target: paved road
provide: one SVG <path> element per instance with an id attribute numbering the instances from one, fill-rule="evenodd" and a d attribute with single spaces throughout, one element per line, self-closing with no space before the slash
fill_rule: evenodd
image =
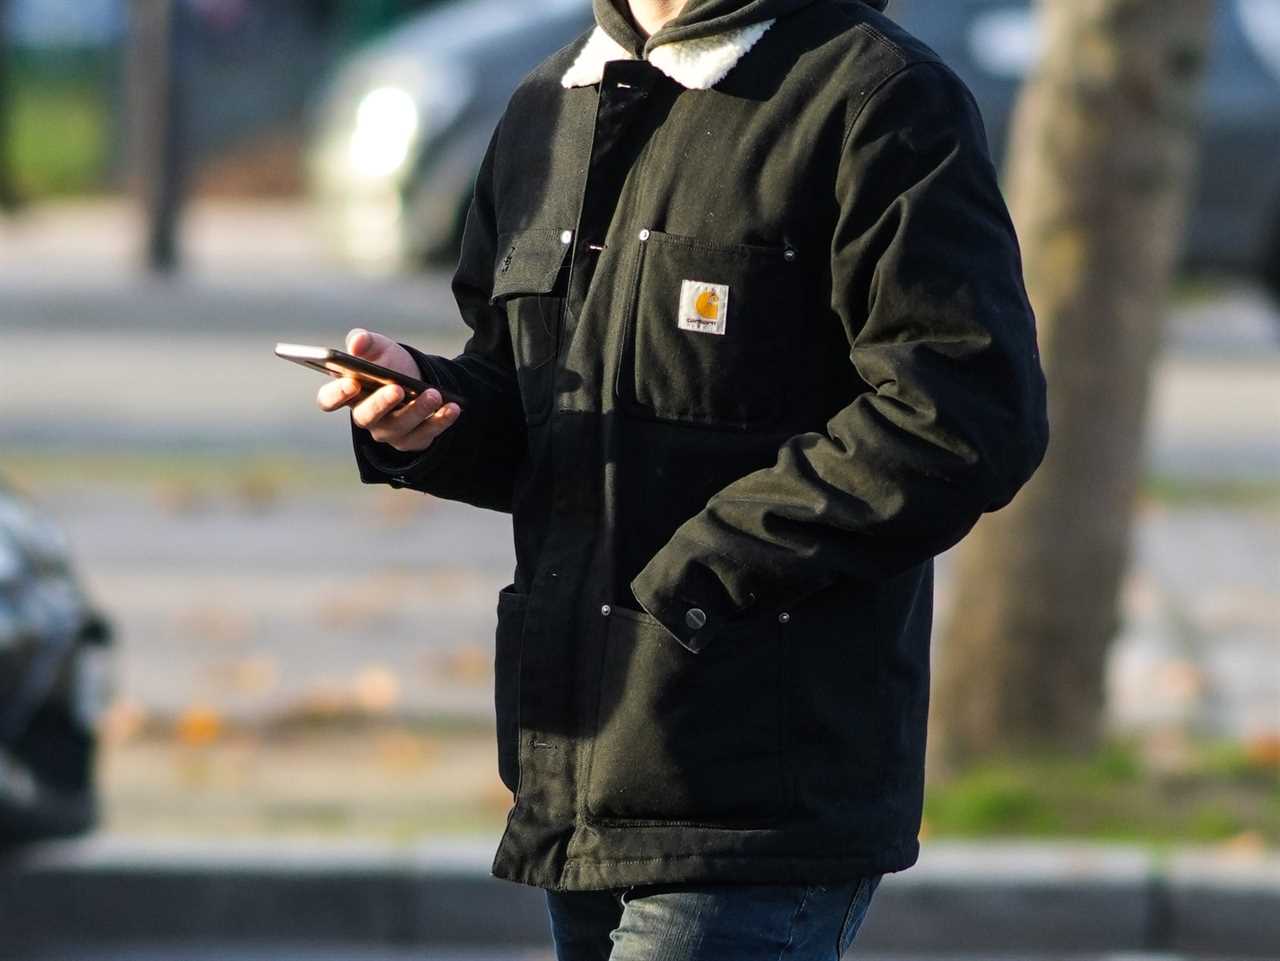
<path id="1" fill-rule="evenodd" d="M 412 714 L 451 713 L 488 718 L 492 703 L 487 672 L 497 589 L 510 580 L 513 561 L 508 517 L 405 493 L 361 488 L 352 481 L 351 488 L 292 495 L 285 487 L 274 505 L 252 508 L 222 495 L 185 507 L 165 503 L 165 491 L 60 493 L 46 500 L 70 533 L 92 593 L 117 620 L 122 689 L 147 709 L 170 715 L 197 701 L 249 719 L 280 710 L 338 682 L 387 671 L 401 679 L 396 706 Z M 1139 515 L 1134 572 L 1125 595 L 1126 627 L 1114 655 L 1112 713 L 1128 726 L 1183 719 L 1203 728 L 1239 733 L 1273 726 L 1280 697 L 1280 602 L 1273 580 L 1280 561 L 1280 527 L 1271 513 L 1203 505 L 1178 509 L 1152 508 Z M 944 556 L 938 575 L 940 617 L 949 601 L 948 559 Z"/>
<path id="2" fill-rule="evenodd" d="M 128 269 L 135 226 L 126 207 L 111 203 L 45 211 L 17 223 L 0 222 L 0 370 L 5 416 L 0 421 L 0 448 L 10 457 L 66 458 L 47 501 L 69 530 L 91 585 L 122 626 L 125 690 L 163 711 L 203 698 L 242 714 L 270 708 L 334 677 L 354 677 L 381 665 L 408 679 L 405 704 L 481 712 L 490 709 L 487 685 L 432 675 L 437 664 L 421 652 L 448 647 L 484 651 L 490 642 L 494 592 L 509 579 L 512 561 L 506 518 L 408 495 L 360 489 L 354 482 L 342 416 L 322 416 L 311 404 L 317 378 L 270 355 L 277 338 L 333 342 L 353 322 L 376 326 L 446 354 L 463 343 L 445 273 L 400 280 L 356 277 L 325 260 L 299 206 L 198 208 L 189 226 L 192 272 L 175 283 L 142 282 Z M 1128 625 L 1112 701 L 1128 722 L 1208 710 L 1209 726 L 1238 731 L 1273 722 L 1280 672 L 1262 667 L 1280 657 L 1280 604 L 1273 579 L 1280 563 L 1280 527 L 1271 513 L 1213 506 L 1148 510 L 1139 521 L 1137 570 L 1127 593 Z M 1174 310 L 1167 352 L 1155 373 L 1150 448 L 1152 470 L 1181 482 L 1280 479 L 1280 317 L 1255 291 L 1228 290 Z M 247 458 L 283 453 L 294 455 L 299 477 L 276 480 L 273 490 L 202 491 L 199 483 L 146 481 L 114 492 L 96 485 L 96 458 L 141 457 L 179 469 L 193 458 Z M 385 611 L 375 641 L 364 627 L 379 606 Z M 316 489 L 311 471 L 329 476 L 328 489 Z"/>
<path id="3" fill-rule="evenodd" d="M 22 961 L 268 961 L 420 961 L 553 961 L 551 952 L 463 951 L 432 948 L 386 949 L 355 945 L 318 947 L 205 945 L 164 946 L 127 946 L 116 948 L 70 948 L 24 956 Z M 1224 958 L 1191 957 L 1182 955 L 1135 953 L 1115 954 L 1055 954 L 1029 955 L 1025 953 L 968 955 L 864 955 L 855 950 L 846 956 L 847 961 L 1230 961 Z"/>

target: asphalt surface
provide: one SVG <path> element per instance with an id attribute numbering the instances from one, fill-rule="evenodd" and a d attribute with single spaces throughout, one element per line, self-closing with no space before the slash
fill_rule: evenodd
<path id="1" fill-rule="evenodd" d="M 118 203 L 52 209 L 0 228 L 0 373 L 4 399 L 0 447 L 9 457 L 66 458 L 44 500 L 67 529 L 91 586 L 121 627 L 121 688 L 147 708 L 168 714 L 199 700 L 240 716 L 268 712 L 342 679 L 385 670 L 405 679 L 402 707 L 481 716 L 491 708 L 486 678 L 441 677 L 430 652 L 448 648 L 482 652 L 490 645 L 494 597 L 513 567 L 507 518 L 408 494 L 361 488 L 355 481 L 344 414 L 323 416 L 314 408 L 315 375 L 271 355 L 277 339 L 332 344 L 352 325 L 365 325 L 446 355 L 461 348 L 466 333 L 450 297 L 447 271 L 406 278 L 362 278 L 325 259 L 298 205 L 197 208 L 188 229 L 189 271 L 173 281 L 147 280 L 131 269 L 129 212 Z M 1226 503 L 1150 510 L 1141 515 L 1113 699 L 1117 719 L 1130 724 L 1190 717 L 1211 731 L 1234 733 L 1274 727 L 1274 705 L 1280 694 L 1280 609 L 1273 578 L 1280 560 L 1280 528 L 1271 514 Z M 1280 314 L 1255 290 L 1227 287 L 1175 306 L 1153 384 L 1148 460 L 1152 473 L 1175 484 L 1280 483 Z M 135 456 L 180 473 L 184 463 L 293 456 L 296 475 L 274 481 L 271 490 L 206 491 L 198 480 L 142 481 L 118 490 L 94 483 L 97 460 Z M 943 561 L 939 607 L 947 602 Z M 330 478 L 319 490 L 311 472 Z"/>
<path id="2" fill-rule="evenodd" d="M 146 945 L 86 948 L 69 947 L 22 956 L 23 961 L 268 961 L 423 961 L 554 961 L 552 952 L 508 952 L 498 949 L 491 951 L 453 951 L 437 948 L 375 948 L 359 945 L 312 947 L 307 946 L 267 945 L 200 944 L 196 945 Z M 1226 958 L 1164 954 L 1131 953 L 1089 954 L 1011 954 L 907 955 L 861 954 L 856 948 L 844 956 L 846 961 L 1232 961 Z"/>

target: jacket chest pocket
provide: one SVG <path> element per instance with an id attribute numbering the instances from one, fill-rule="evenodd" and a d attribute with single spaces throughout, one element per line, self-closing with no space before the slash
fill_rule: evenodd
<path id="1" fill-rule="evenodd" d="M 564 306 L 571 232 L 554 228 L 528 228 L 522 231 L 499 234 L 498 253 L 490 304 L 505 306 L 518 381 L 527 422 L 533 424 L 544 420 L 550 412 L 554 380 L 554 371 Z"/>
<path id="2" fill-rule="evenodd" d="M 756 427 L 776 420 L 782 408 L 775 371 L 785 354 L 788 337 L 797 336 L 806 313 L 808 291 L 797 252 L 789 246 L 720 245 L 645 229 L 639 237 L 619 361 L 616 392 L 620 406 L 631 413 L 652 418 L 734 429 Z"/>

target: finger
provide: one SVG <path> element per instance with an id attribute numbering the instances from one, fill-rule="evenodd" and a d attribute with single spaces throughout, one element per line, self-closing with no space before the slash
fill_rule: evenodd
<path id="1" fill-rule="evenodd" d="M 404 392 L 398 385 L 388 385 L 379 389 L 353 407 L 352 418 L 358 427 L 369 429 L 377 425 L 382 418 L 403 400 Z"/>
<path id="2" fill-rule="evenodd" d="M 346 348 L 349 353 L 358 356 L 367 349 L 371 342 L 371 337 L 368 331 L 362 328 L 353 328 L 348 333 L 345 340 Z"/>
<path id="3" fill-rule="evenodd" d="M 389 355 L 396 353 L 399 349 L 399 344 L 384 335 L 361 328 L 354 328 L 347 333 L 346 343 L 347 351 L 353 355 L 381 364 Z"/>
<path id="4" fill-rule="evenodd" d="M 457 404 L 450 403 L 446 405 L 408 434 L 391 444 L 399 450 L 407 452 L 426 450 L 434 440 L 455 423 L 460 415 L 461 411 Z"/>
<path id="5" fill-rule="evenodd" d="M 358 382 L 350 378 L 340 378 L 325 384 L 318 390 L 316 399 L 319 407 L 326 412 L 335 410 L 357 400 L 360 396 L 363 389 Z"/>
<path id="6" fill-rule="evenodd" d="M 443 402 L 438 391 L 431 389 L 389 413 L 382 418 L 373 433 L 374 438 L 385 443 L 405 436 L 418 427 L 428 418 L 437 412 Z"/>

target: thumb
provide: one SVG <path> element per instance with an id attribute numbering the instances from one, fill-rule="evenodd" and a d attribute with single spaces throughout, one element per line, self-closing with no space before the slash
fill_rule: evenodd
<path id="1" fill-rule="evenodd" d="M 351 354 L 371 361 L 378 362 L 394 344 L 390 339 L 380 334 L 360 328 L 354 328 L 346 335 L 346 349 Z"/>

